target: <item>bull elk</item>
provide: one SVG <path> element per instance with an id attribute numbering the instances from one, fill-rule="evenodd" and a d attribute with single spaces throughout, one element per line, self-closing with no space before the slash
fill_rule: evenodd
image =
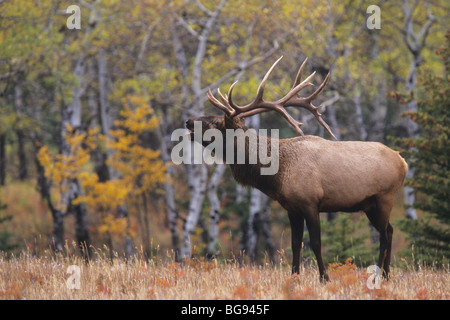
<path id="1" fill-rule="evenodd" d="M 293 256 L 292 273 L 299 273 L 300 259 L 305 220 L 310 236 L 310 245 L 316 257 L 321 281 L 329 280 L 321 255 L 321 241 L 319 212 L 349 212 L 364 211 L 371 223 L 379 233 L 379 252 L 378 265 L 383 271 L 384 277 L 388 280 L 393 229 L 389 221 L 396 195 L 402 184 L 407 171 L 407 164 L 398 153 L 378 142 L 342 141 L 333 141 L 314 136 L 304 135 L 300 128 L 302 124 L 294 119 L 286 110 L 287 106 L 304 108 L 311 112 L 332 137 L 337 140 L 319 113 L 320 106 L 316 106 L 312 103 L 322 92 L 330 77 L 329 73 L 317 90 L 307 97 L 298 97 L 298 93 L 306 87 L 314 85 L 311 82 L 315 72 L 301 82 L 302 73 L 307 60 L 301 65 L 292 89 L 282 99 L 271 102 L 262 99 L 267 80 L 280 58 L 272 66 L 261 81 L 254 100 L 245 106 L 239 106 L 232 100 L 232 93 L 236 82 L 231 85 L 228 94 L 224 95 L 218 90 L 220 101 L 209 91 L 208 98 L 212 105 L 221 110 L 225 115 L 202 116 L 186 120 L 186 127 L 190 132 L 191 139 L 194 139 L 194 121 L 201 121 L 202 133 L 209 129 L 218 129 L 225 135 L 226 129 L 248 129 L 245 125 L 245 117 L 269 111 L 274 111 L 280 114 L 296 129 L 300 136 L 294 138 L 278 140 L 279 151 L 279 171 L 273 175 L 260 175 L 261 163 L 229 164 L 234 178 L 239 183 L 257 188 L 274 200 L 278 201 L 287 211 L 291 227 Z M 274 139 L 268 137 L 258 136 L 257 143 L 262 139 Z M 198 141 L 206 147 L 211 141 Z"/>

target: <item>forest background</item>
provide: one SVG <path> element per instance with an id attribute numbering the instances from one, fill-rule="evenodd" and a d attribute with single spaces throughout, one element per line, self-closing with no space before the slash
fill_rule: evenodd
<path id="1" fill-rule="evenodd" d="M 331 70 L 331 79 L 322 96 L 323 116 L 339 140 L 378 141 L 400 149 L 410 162 L 421 157 L 411 156 L 411 150 L 421 150 L 419 146 L 401 138 L 423 138 L 423 132 L 433 132 L 433 125 L 423 131 L 415 112 L 420 111 L 422 101 L 438 101 L 429 108 L 446 129 L 436 150 L 444 158 L 437 189 L 444 194 L 448 191 L 448 66 L 448 45 L 445 39 L 449 24 L 449 4 L 445 1 L 313 1 L 155 0 L 129 1 L 0 1 L 0 249 L 11 253 L 25 250 L 39 256 L 49 249 L 62 253 L 73 243 L 83 257 L 92 257 L 94 247 L 107 252 L 109 257 L 141 255 L 146 259 L 167 254 L 177 261 L 185 257 L 239 258 L 260 263 L 276 262 L 290 255 L 290 228 L 285 210 L 258 191 L 237 185 L 225 165 L 173 165 L 170 158 L 172 146 L 171 133 L 191 117 L 218 112 L 207 102 L 206 93 L 219 87 L 226 91 L 231 83 L 239 79 L 234 99 L 243 104 L 251 100 L 267 68 L 280 56 L 284 58 L 272 75 L 266 90 L 267 100 L 282 96 L 288 91 L 302 61 L 309 56 L 308 72 L 316 71 L 316 84 Z M 415 163 L 416 170 L 410 170 L 409 182 L 399 195 L 391 217 L 395 228 L 393 255 L 398 258 L 405 249 L 423 261 L 445 263 L 450 250 L 448 198 L 441 198 L 442 208 L 417 206 L 433 196 L 426 190 L 415 192 L 414 177 L 424 173 L 419 163 Z M 376 258 L 377 237 L 363 214 L 331 214 L 323 215 L 323 245 L 327 262 L 344 261 L 350 256 L 359 265 L 372 265 Z M 281 138 L 297 135 L 279 116 L 264 114 L 246 120 L 251 128 L 280 129 Z M 311 114 L 291 110 L 292 114 L 303 123 L 305 133 L 329 138 Z M 420 253 L 414 245 L 425 228 L 432 239 Z M 74 4 L 79 7 L 80 29 L 71 29 L 77 12 L 65 9 Z M 426 75 L 444 80 L 438 87 L 425 83 Z M 306 259 L 310 259 L 308 253 L 308 237 L 305 233 Z M 436 138 L 432 133 L 421 146 Z M 443 232 L 430 231 L 430 224 Z M 442 94 L 439 102 L 433 92 Z"/>

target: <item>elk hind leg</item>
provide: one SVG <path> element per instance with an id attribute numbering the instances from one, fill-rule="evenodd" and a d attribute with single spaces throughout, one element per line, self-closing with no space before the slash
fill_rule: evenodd
<path id="1" fill-rule="evenodd" d="M 305 216 L 307 226 L 310 236 L 310 245 L 316 257 L 319 270 L 320 278 L 321 282 L 325 281 L 329 281 L 329 278 L 326 272 L 323 261 L 321 253 L 321 246 L 320 221 L 319 212 L 318 211 L 314 212 L 309 212 L 309 214 Z"/>
<path id="2" fill-rule="evenodd" d="M 369 220 L 379 233 L 379 240 L 380 244 L 379 251 L 379 257 L 377 265 L 382 269 L 384 278 L 389 280 L 389 271 L 391 251 L 392 242 L 393 228 L 389 222 L 390 215 L 393 205 L 393 201 L 388 198 L 378 198 L 375 204 L 371 207 L 365 211 L 366 214 Z"/>

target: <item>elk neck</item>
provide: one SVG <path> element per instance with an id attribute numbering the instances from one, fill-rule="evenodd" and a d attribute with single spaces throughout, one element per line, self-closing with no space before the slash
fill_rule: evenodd
<path id="1" fill-rule="evenodd" d="M 257 134 L 254 129 L 249 129 L 245 124 L 234 121 L 231 123 L 226 123 L 226 129 L 234 129 L 227 132 L 222 131 L 227 142 L 224 145 L 224 159 L 229 165 L 233 176 L 236 181 L 243 185 L 255 187 L 272 198 L 279 192 L 280 185 L 280 175 L 277 170 L 276 174 L 262 175 L 261 169 L 274 165 L 266 160 L 272 156 L 272 149 L 274 145 L 278 147 L 280 139 L 267 137 Z M 227 144 L 231 143 L 231 146 L 228 145 L 228 151 L 233 150 L 233 157 L 232 161 L 227 161 Z M 234 132 L 234 136 L 230 140 L 231 132 Z M 265 156 L 264 163 L 260 160 Z M 232 157 L 230 154 L 228 160 Z M 272 143 L 276 140 L 276 144 Z M 280 161 L 277 157 L 276 161 Z"/>

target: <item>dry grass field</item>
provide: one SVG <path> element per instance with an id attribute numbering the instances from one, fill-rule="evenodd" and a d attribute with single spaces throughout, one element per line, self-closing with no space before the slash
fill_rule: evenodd
<path id="1" fill-rule="evenodd" d="M 417 268 L 409 267 L 405 269 L 393 268 L 390 282 L 382 281 L 379 289 L 369 289 L 366 283 L 370 275 L 364 270 L 358 268 L 348 260 L 346 264 L 332 264 L 328 266 L 331 281 L 324 284 L 319 282 L 317 269 L 313 266 L 304 267 L 300 275 L 291 276 L 288 266 L 284 263 L 270 266 L 240 266 L 234 262 L 220 262 L 191 261 L 182 266 L 169 260 L 146 262 L 138 257 L 131 263 L 117 257 L 112 264 L 107 258 L 98 258 L 88 264 L 83 264 L 78 257 L 46 256 L 38 258 L 26 253 L 16 257 L 0 256 L 0 299 L 62 300 L 71 299 L 103 300 L 108 299 L 169 299 L 173 300 L 190 299 L 198 300 L 249 299 L 260 300 L 310 299 L 339 300 L 408 299 L 433 300 L 450 299 L 450 269 Z M 79 283 L 75 280 L 79 274 Z"/>

